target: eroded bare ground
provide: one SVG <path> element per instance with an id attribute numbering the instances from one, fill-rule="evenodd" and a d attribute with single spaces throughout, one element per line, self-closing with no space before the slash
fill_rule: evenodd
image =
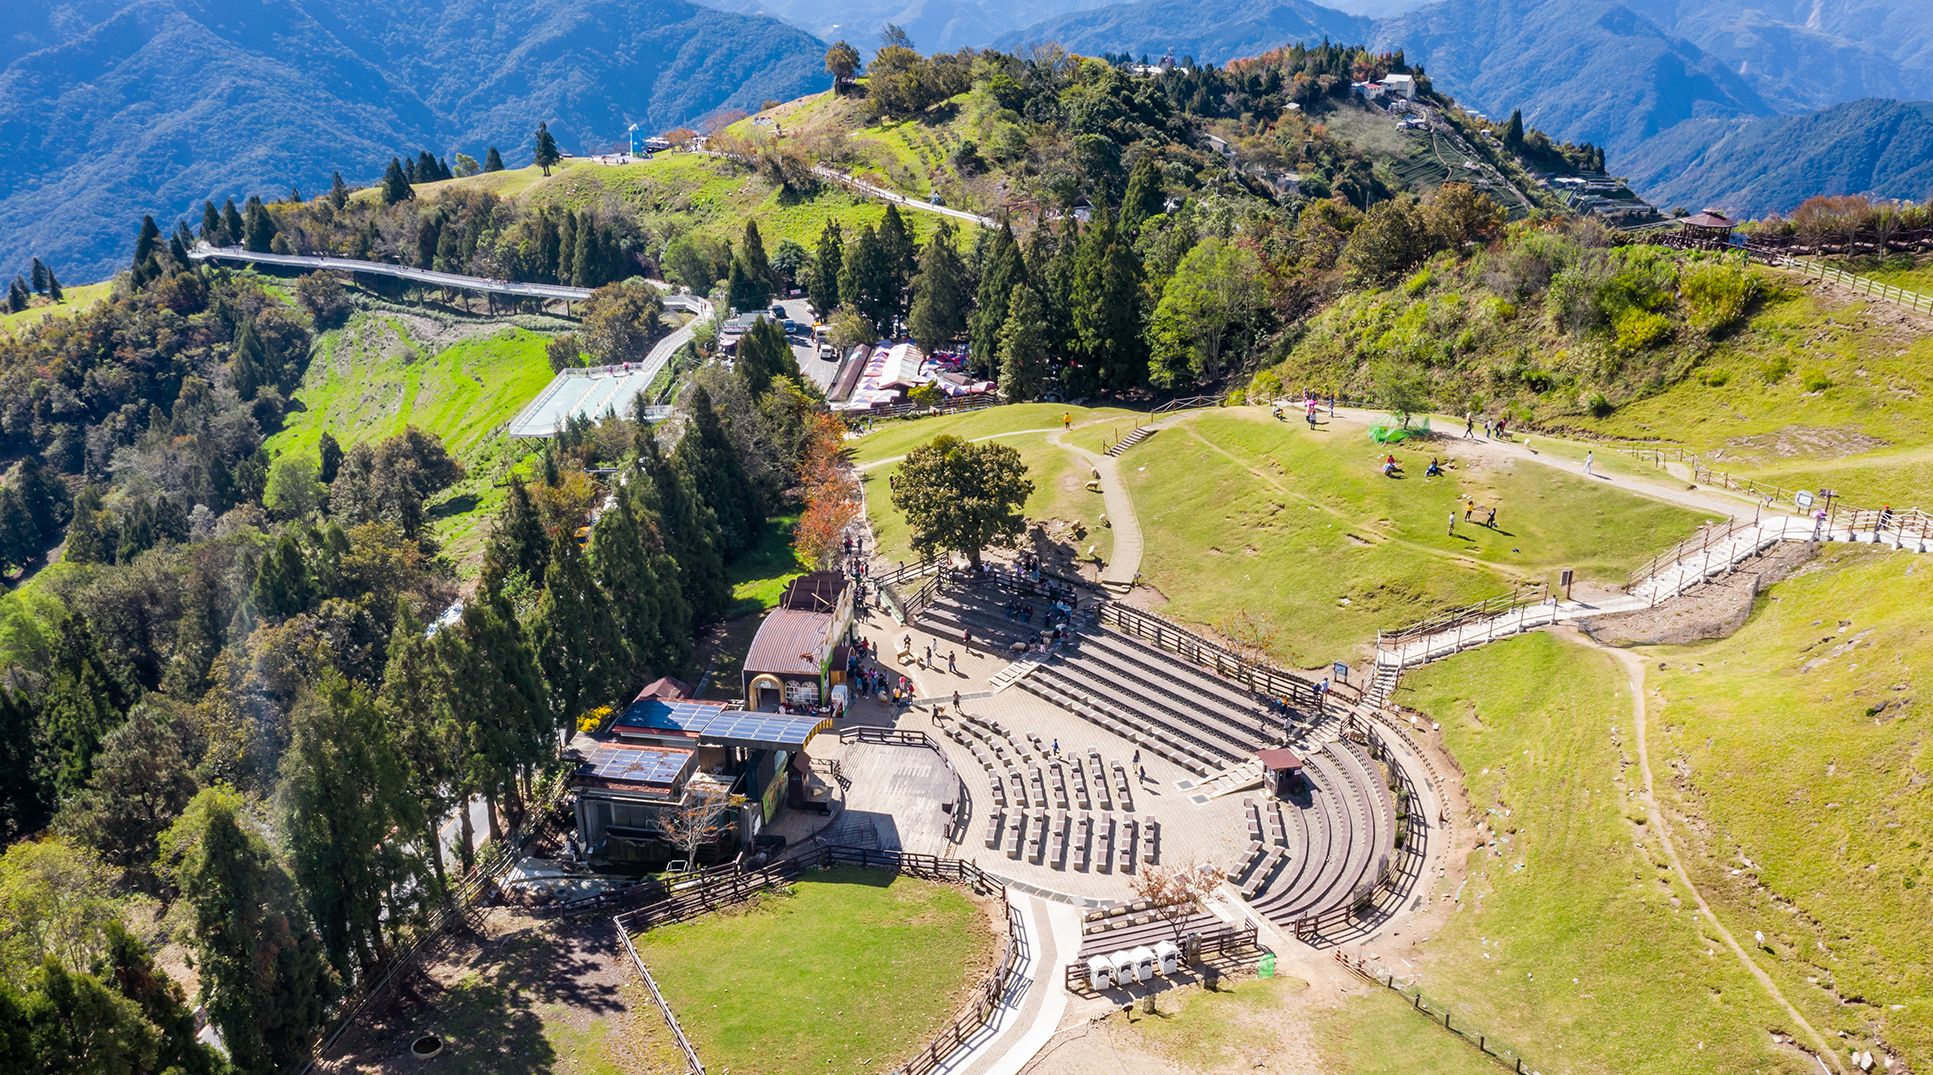
<path id="1" fill-rule="evenodd" d="M 656 1071 L 659 1065 L 647 1057 L 660 1034 L 658 1013 L 643 998 L 608 915 L 592 915 L 560 920 L 534 918 L 509 907 L 489 910 L 476 934 L 463 933 L 385 1007 L 365 1015 L 335 1048 L 320 1069 L 340 1073 L 412 1072 L 595 1075 Z M 411 1044 L 426 1033 L 442 1038 L 443 1052 L 426 1061 L 411 1055 Z"/>
<path id="2" fill-rule="evenodd" d="M 1736 571 L 1656 607 L 1581 620 L 1578 625 L 1595 641 L 1615 648 L 1642 645 L 1679 645 L 1728 637 L 1746 623 L 1759 592 L 1799 570 L 1816 557 L 1816 546 L 1799 542 L 1782 542 Z"/>

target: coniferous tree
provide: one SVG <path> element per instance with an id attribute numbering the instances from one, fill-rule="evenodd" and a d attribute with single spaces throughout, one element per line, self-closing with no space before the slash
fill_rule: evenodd
<path id="1" fill-rule="evenodd" d="M 64 300 L 64 289 L 51 267 L 48 271 L 48 296 L 50 300 L 57 303 Z"/>
<path id="2" fill-rule="evenodd" d="M 732 295 L 733 305 L 741 309 L 759 309 L 769 302 L 773 287 L 773 275 L 756 221 L 748 219 L 739 245 L 734 254 L 733 268 L 736 272 L 743 292 Z"/>
<path id="3" fill-rule="evenodd" d="M 1142 291 L 1140 262 L 1129 240 L 1115 225 L 1111 215 L 1104 212 L 1081 237 L 1075 260 L 1075 272 L 1070 303 L 1076 348 L 1099 383 L 1118 391 L 1133 389 L 1145 382 L 1147 365 L 1142 320 Z"/>
<path id="4" fill-rule="evenodd" d="M 416 161 L 416 175 L 419 182 L 432 182 L 441 179 L 438 163 L 428 150 L 424 149 L 419 151 Z"/>
<path id="5" fill-rule="evenodd" d="M 440 885 L 445 877 L 443 842 L 437 831 L 438 823 L 459 803 L 467 803 L 459 783 L 459 740 L 450 704 L 460 687 L 449 678 L 434 635 L 428 633 L 407 600 L 399 600 L 377 701 L 394 731 L 396 747 L 403 759 L 410 797 L 422 806 L 419 845 L 429 850 L 429 863 Z"/>
<path id="6" fill-rule="evenodd" d="M 71 522 L 63 554 L 63 560 L 76 563 L 111 563 L 115 539 L 105 519 L 100 489 L 91 482 L 86 482 L 74 495 L 70 514 Z"/>
<path id="7" fill-rule="evenodd" d="M 1008 308 L 1015 287 L 1028 279 L 1018 243 L 1009 224 L 1003 223 L 1001 230 L 995 235 L 982 267 L 974 309 L 969 318 L 971 366 L 977 376 L 995 377 L 998 369 L 998 340 L 1008 318 Z"/>
<path id="8" fill-rule="evenodd" d="M 673 455 L 678 470 L 690 480 L 699 500 L 710 506 L 718 518 L 719 550 L 728 562 L 753 545 L 765 518 L 757 487 L 749 478 L 714 409 L 710 393 L 700 385 L 689 391 L 690 422 Z"/>
<path id="9" fill-rule="evenodd" d="M 1520 149 L 1523 145 L 1525 134 L 1525 127 L 1520 109 L 1513 109 L 1506 126 L 1502 140 L 1505 146 L 1513 150 Z"/>
<path id="10" fill-rule="evenodd" d="M 137 287 L 145 284 L 157 274 L 156 259 L 163 245 L 161 232 L 152 215 L 145 215 L 142 222 L 132 262 L 132 278 Z"/>
<path id="11" fill-rule="evenodd" d="M 9 312 L 17 313 L 26 310 L 31 301 L 31 292 L 26 283 L 20 276 L 16 275 L 9 284 L 7 299 L 7 308 Z"/>
<path id="12" fill-rule="evenodd" d="M 555 752 L 545 684 L 529 640 L 501 593 L 485 591 L 464 606 L 458 635 L 452 635 L 460 643 L 451 649 L 451 675 L 466 688 L 453 702 L 454 715 L 465 743 L 470 782 L 489 804 L 490 836 L 501 839 L 496 807 L 516 802 L 520 776 Z"/>
<path id="13" fill-rule="evenodd" d="M 483 172 L 495 172 L 504 170 L 504 163 L 496 146 L 489 146 L 483 168 Z"/>
<path id="14" fill-rule="evenodd" d="M 49 274 L 46 266 L 37 256 L 31 259 L 30 286 L 34 292 L 44 294 L 47 290 Z"/>
<path id="15" fill-rule="evenodd" d="M 136 1006 L 145 1020 L 159 1032 L 158 1050 L 153 1069 L 172 1075 L 222 1075 L 231 1069 L 214 1049 L 197 1041 L 195 1018 L 181 988 L 168 973 L 156 966 L 146 944 L 130 932 L 120 921 L 108 922 L 104 951 L 93 968 L 94 975 Z"/>
<path id="16" fill-rule="evenodd" d="M 307 557 L 300 542 L 289 531 L 285 531 L 262 557 L 250 590 L 251 603 L 258 615 L 271 618 L 283 618 L 306 610 L 315 598 L 313 582 L 309 572 Z"/>
<path id="17" fill-rule="evenodd" d="M 656 669 L 670 667 L 664 655 L 669 647 L 661 634 L 665 614 L 662 605 L 668 596 L 678 596 L 660 574 L 659 563 L 664 551 L 657 535 L 638 514 L 638 497 L 627 488 L 617 496 L 615 505 L 601 517 L 590 539 L 589 560 L 591 574 L 602 593 L 608 597 L 615 621 L 622 663 L 612 671 L 614 688 L 646 681 Z M 643 476 L 634 467 L 628 471 L 631 481 L 642 482 Z"/>
<path id="18" fill-rule="evenodd" d="M 967 268 L 955 245 L 955 232 L 950 222 L 944 222 L 937 228 L 921 253 L 908 320 L 909 334 L 928 353 L 948 348 L 965 335 L 971 293 Z"/>
<path id="19" fill-rule="evenodd" d="M 592 708 L 611 700 L 621 686 L 628 662 L 613 603 L 595 581 L 583 550 L 567 535 L 561 535 L 554 544 L 530 627 L 531 642 L 544 675 L 552 720 L 561 740 L 567 742 L 579 717 Z"/>
<path id="20" fill-rule="evenodd" d="M 780 325 L 767 317 L 759 317 L 739 341 L 735 361 L 735 368 L 746 387 L 748 397 L 756 399 L 763 395 L 777 376 L 798 376 L 799 372 L 789 341 Z"/>
<path id="21" fill-rule="evenodd" d="M 1143 222 L 1164 211 L 1164 197 L 1159 173 L 1152 156 L 1143 156 L 1131 170 L 1122 203 L 1120 225 L 1122 232 L 1131 235 L 1137 234 Z"/>
<path id="22" fill-rule="evenodd" d="M 350 191 L 340 172 L 336 171 L 332 175 L 331 189 L 328 196 L 331 203 L 338 210 L 345 208 L 348 202 Z"/>
<path id="23" fill-rule="evenodd" d="M 366 976 L 387 957 L 389 932 L 399 928 L 413 916 L 412 902 L 421 892 L 421 864 L 409 841 L 393 839 L 393 832 L 416 833 L 423 829 L 422 805 L 413 795 L 389 723 L 370 697 L 333 669 L 327 669 L 296 703 L 289 716 L 293 735 L 283 762 L 279 796 L 291 865 L 326 951 L 339 974 L 347 979 L 353 965 Z"/>
<path id="24" fill-rule="evenodd" d="M 828 221 L 818 239 L 809 273 L 808 296 L 811 306 L 822 317 L 828 317 L 840 304 L 839 280 L 842 266 L 843 238 L 839 224 L 835 221 Z"/>
<path id="25" fill-rule="evenodd" d="M 918 269 L 918 251 L 912 234 L 895 206 L 889 202 L 877 231 L 877 241 L 882 252 L 890 279 L 891 311 L 893 320 L 903 320 L 907 316 L 913 281 Z"/>
<path id="26" fill-rule="evenodd" d="M 247 201 L 243 211 L 244 228 L 243 245 L 247 250 L 255 252 L 267 252 L 276 233 L 276 226 L 259 196 L 251 196 Z"/>
<path id="27" fill-rule="evenodd" d="M 867 225 L 843 251 L 843 263 L 839 283 L 839 292 L 843 305 L 864 319 L 881 335 L 892 334 L 898 309 L 897 287 L 887 251 L 875 230 Z"/>
<path id="28" fill-rule="evenodd" d="M 534 136 L 534 150 L 533 161 L 541 170 L 543 175 L 547 177 L 551 174 L 551 168 L 562 158 L 554 136 L 549 132 L 547 122 L 540 122 Z"/>
<path id="29" fill-rule="evenodd" d="M 224 246 L 226 242 L 221 214 L 212 201 L 204 201 L 202 216 L 197 235 L 200 240 L 212 246 Z"/>
<path id="30" fill-rule="evenodd" d="M 69 614 L 59 623 L 50 657 L 49 682 L 38 701 L 41 779 L 59 800 L 80 792 L 89 779 L 102 740 L 120 721 L 126 700 L 122 688 L 103 661 L 94 632 L 79 615 Z"/>
<path id="31" fill-rule="evenodd" d="M 513 473 L 510 477 L 506 502 L 495 518 L 487 553 L 490 569 L 501 579 L 517 574 L 533 585 L 541 583 L 548 567 L 550 543 L 537 508 L 520 476 Z"/>
<path id="32" fill-rule="evenodd" d="M 37 764 L 35 753 L 38 719 L 37 709 L 27 696 L 0 684 L 0 839 L 8 843 L 42 829 L 50 818 L 53 805 L 53 789 L 47 775 Z"/>
<path id="33" fill-rule="evenodd" d="M 998 339 L 999 385 L 1004 397 L 1012 402 L 1036 399 L 1050 387 L 1052 361 L 1045 306 L 1032 286 L 1024 283 L 1016 285 L 1007 304 L 1009 315 Z"/>
<path id="34" fill-rule="evenodd" d="M 318 480 L 325 485 L 333 483 L 343 460 L 343 450 L 334 436 L 329 431 L 323 431 L 318 442 Z"/>
<path id="35" fill-rule="evenodd" d="M 403 201 L 413 199 L 414 192 L 398 158 L 393 157 L 381 180 L 381 196 L 384 205 L 393 205 Z"/>
<path id="36" fill-rule="evenodd" d="M 203 788 L 161 839 L 162 861 L 188 910 L 202 1000 L 238 1069 L 245 1072 L 279 1071 L 307 1058 L 336 986 L 291 877 L 277 862 L 265 839 L 246 822 L 241 796 L 222 786 Z"/>
<path id="37" fill-rule="evenodd" d="M 169 253 L 174 265 L 178 267 L 185 267 L 191 264 L 188 253 L 194 244 L 193 236 L 185 221 L 178 220 L 169 240 Z"/>
<path id="38" fill-rule="evenodd" d="M 405 179 L 410 185 L 425 181 L 419 174 L 416 161 L 411 158 L 402 158 L 402 172 Z"/>
<path id="39" fill-rule="evenodd" d="M 656 522 L 684 600 L 681 609 L 666 605 L 662 636 L 671 641 L 689 640 L 692 627 L 713 622 L 725 612 L 730 594 L 713 511 L 698 498 L 688 479 L 673 466 L 647 426 L 637 437 L 637 468 L 646 481 L 633 483 L 639 491 L 641 515 Z M 675 617 L 681 612 L 687 618 L 681 627 Z"/>
<path id="40" fill-rule="evenodd" d="M 231 196 L 225 200 L 222 208 L 223 240 L 222 245 L 233 246 L 241 244 L 245 233 L 243 219 Z"/>

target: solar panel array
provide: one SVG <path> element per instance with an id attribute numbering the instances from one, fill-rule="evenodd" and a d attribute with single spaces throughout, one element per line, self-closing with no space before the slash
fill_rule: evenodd
<path id="1" fill-rule="evenodd" d="M 579 770 L 579 775 L 606 780 L 626 781 L 668 786 L 674 783 L 692 757 L 691 750 L 675 748 L 644 748 L 610 745 L 600 745 Z"/>
<path id="2" fill-rule="evenodd" d="M 705 739 L 799 747 L 803 745 L 824 723 L 824 718 L 771 713 L 756 713 L 685 700 L 646 699 L 633 704 L 615 723 L 614 731 L 633 730 L 687 735 Z"/>

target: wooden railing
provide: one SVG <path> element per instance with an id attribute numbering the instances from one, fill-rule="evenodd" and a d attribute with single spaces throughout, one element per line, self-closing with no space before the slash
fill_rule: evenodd
<path id="1" fill-rule="evenodd" d="M 650 997 L 669 1027 L 674 1041 L 685 1059 L 688 1075 L 706 1075 L 706 1069 L 672 1009 L 664 997 L 648 967 L 638 953 L 628 933 L 620 931 L 620 939 Z"/>
<path id="2" fill-rule="evenodd" d="M 1905 289 L 1835 267 L 1813 258 L 1781 256 L 1783 263 L 1808 277 L 1829 281 L 1875 297 L 1881 298 L 1922 313 L 1933 314 L 1933 296 Z"/>
<path id="3" fill-rule="evenodd" d="M 1709 552 L 1744 530 L 1756 526 L 1754 522 L 1742 519 L 1734 519 L 1720 526 L 1712 525 L 1701 527 L 1700 532 L 1682 541 L 1654 557 L 1629 575 L 1624 588 L 1628 592 L 1667 568 L 1695 555 Z"/>
<path id="4" fill-rule="evenodd" d="M 922 731 L 897 729 L 862 725 L 843 728 L 839 731 L 840 743 L 855 742 L 920 747 L 931 750 L 952 777 L 955 789 L 955 800 L 950 808 L 943 802 L 940 808 L 950 814 L 951 824 L 946 835 L 950 843 L 957 844 L 964 840 L 969 820 L 972 815 L 972 800 L 968 785 L 939 744 Z"/>
<path id="5" fill-rule="evenodd" d="M 1169 401 L 1154 408 L 1151 414 L 1161 414 L 1179 410 L 1203 407 L 1219 407 L 1225 402 L 1226 394 L 1220 395 L 1201 395 L 1186 397 Z"/>
<path id="6" fill-rule="evenodd" d="M 1100 603 L 1097 617 L 1102 624 L 1144 641 L 1237 683 L 1254 693 L 1274 698 L 1285 698 L 1292 704 L 1311 707 L 1315 701 L 1315 683 L 1306 676 L 1248 658 L 1155 614 L 1112 601 Z"/>

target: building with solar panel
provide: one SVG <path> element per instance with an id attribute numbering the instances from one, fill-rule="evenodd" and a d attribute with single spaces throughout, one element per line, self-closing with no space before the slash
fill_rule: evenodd
<path id="1" fill-rule="evenodd" d="M 729 703 L 689 699 L 677 681 L 661 680 L 646 687 L 635 701 L 599 732 L 577 735 L 568 751 L 577 764 L 571 775 L 578 841 L 592 859 L 607 865 L 653 867 L 683 854 L 669 842 L 667 829 L 693 802 L 729 798 L 734 805 L 718 822 L 716 838 L 700 850 L 699 864 L 723 860 L 748 847 L 787 809 L 827 812 L 832 789 L 812 774 L 805 746 L 832 722 L 821 716 L 750 712 Z"/>
<path id="2" fill-rule="evenodd" d="M 785 708 L 807 712 L 826 706 L 832 697 L 832 687 L 844 680 L 847 647 L 854 614 L 854 597 L 851 581 L 839 572 L 811 572 L 790 582 L 775 608 L 767 614 L 749 648 L 742 669 L 742 687 L 748 709 L 770 712 Z"/>

